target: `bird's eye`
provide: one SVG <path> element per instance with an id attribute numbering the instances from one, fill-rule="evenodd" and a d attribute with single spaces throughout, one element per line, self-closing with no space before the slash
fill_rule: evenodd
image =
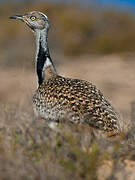
<path id="1" fill-rule="evenodd" d="M 36 17 L 35 16 L 31 16 L 30 18 L 32 21 L 36 20 Z"/>

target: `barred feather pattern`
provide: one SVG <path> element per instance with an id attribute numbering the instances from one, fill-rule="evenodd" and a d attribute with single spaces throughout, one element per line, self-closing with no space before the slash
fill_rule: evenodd
<path id="1" fill-rule="evenodd" d="M 60 122 L 64 120 L 62 119 L 65 119 L 73 123 L 74 123 L 81 124 L 79 123 L 87 124 L 95 128 L 102 130 L 106 132 L 113 132 L 113 134 L 117 134 L 119 131 L 118 115 L 114 109 L 111 105 L 106 99 L 103 95 L 95 86 L 88 82 L 83 80 L 66 78 L 56 75 L 51 78 L 47 81 L 43 82 L 39 88 L 38 88 L 33 97 L 33 101 L 34 111 L 40 116 L 46 120 L 52 122 Z"/>

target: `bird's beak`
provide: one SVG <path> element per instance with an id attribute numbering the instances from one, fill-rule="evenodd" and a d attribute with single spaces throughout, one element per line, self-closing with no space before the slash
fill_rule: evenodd
<path id="1" fill-rule="evenodd" d="M 16 16 L 11 16 L 10 19 L 16 19 L 24 21 L 23 20 L 23 16 L 21 15 L 14 15 Z"/>
<path id="2" fill-rule="evenodd" d="M 28 27 L 29 26 L 30 27 L 33 32 L 34 32 L 34 28 L 31 26 L 27 20 L 25 15 L 21 16 L 23 15 L 17 15 L 9 17 L 11 19 L 17 19 L 22 21 L 26 23 Z"/>

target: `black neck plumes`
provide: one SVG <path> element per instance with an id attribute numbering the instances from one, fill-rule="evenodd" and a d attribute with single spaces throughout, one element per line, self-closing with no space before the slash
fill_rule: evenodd
<path id="1" fill-rule="evenodd" d="M 36 64 L 36 70 L 38 78 L 38 82 L 39 86 L 42 84 L 45 79 L 45 71 L 48 66 L 51 66 L 52 70 L 56 72 L 55 66 L 54 65 L 51 59 L 49 52 L 48 44 L 48 40 L 47 35 L 48 37 L 48 32 L 46 29 L 38 32 L 37 33 L 37 49 Z"/>

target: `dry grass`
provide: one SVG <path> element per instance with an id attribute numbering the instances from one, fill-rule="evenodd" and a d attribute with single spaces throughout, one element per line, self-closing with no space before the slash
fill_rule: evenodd
<path id="1" fill-rule="evenodd" d="M 123 172 L 127 166 L 122 164 L 122 161 L 127 161 L 129 158 L 129 163 L 132 163 L 134 168 L 134 141 L 133 134 L 120 141 L 116 141 L 106 140 L 99 137 L 95 139 L 87 128 L 83 127 L 76 131 L 74 127 L 66 125 L 67 126 L 60 125 L 58 132 L 53 131 L 47 127 L 45 122 L 42 120 L 34 121 L 33 123 L 34 118 L 32 113 L 29 109 L 29 104 L 25 104 L 25 106 L 16 105 L 9 105 L 1 106 L 0 109 L 1 118 L 0 131 L 1 136 L 0 141 L 0 173 L 1 179 L 18 179 L 22 180 L 27 179 L 102 179 L 99 174 L 103 174 L 106 164 L 111 162 L 111 165 L 109 169 L 110 173 L 109 173 L 108 177 L 117 176 L 119 172 L 119 168 L 121 168 L 121 176 L 124 177 Z M 127 169 L 127 175 L 129 172 Z"/>
<path id="2" fill-rule="evenodd" d="M 44 120 L 33 121 L 34 119 L 32 111 L 30 109 L 30 104 L 20 105 L 21 104 L 1 105 L 0 110 L 1 117 L 0 130 L 0 179 L 18 179 L 23 180 L 36 179 L 40 180 L 47 179 L 84 179 L 88 180 L 90 179 L 94 180 L 99 179 L 111 179 L 115 178 L 120 179 L 132 179 L 134 176 L 135 161 L 134 163 L 134 153 L 135 140 L 133 135 L 133 131 L 128 134 L 119 140 L 112 139 L 108 140 L 101 137 L 95 137 L 90 130 L 85 127 L 74 127 L 66 125 L 59 125 L 58 130 L 56 132 L 49 129 Z M 107 167 L 108 171 L 105 171 Z"/>

